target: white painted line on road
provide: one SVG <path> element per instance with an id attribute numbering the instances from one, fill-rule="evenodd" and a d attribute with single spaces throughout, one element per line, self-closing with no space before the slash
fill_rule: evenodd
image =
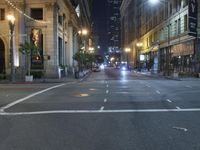
<path id="1" fill-rule="evenodd" d="M 171 103 L 173 102 L 169 99 L 165 100 L 168 101 L 170 103 Z"/>
<path id="2" fill-rule="evenodd" d="M 151 88 L 151 86 L 149 85 L 144 85 L 147 87 Z"/>
<path id="3" fill-rule="evenodd" d="M 9 108 L 15 105 L 27 100 L 35 96 L 43 93 L 51 90 L 65 85 L 67 84 L 59 84 L 61 85 L 57 85 L 46 89 L 40 91 L 27 96 L 23 98 L 17 100 L 7 105 L 0 108 L 0 110 L 3 110 L 4 112 L 4 110 Z"/>
<path id="4" fill-rule="evenodd" d="M 179 110 L 181 110 L 181 108 L 177 106 L 176 108 Z"/>
<path id="5" fill-rule="evenodd" d="M 104 106 L 103 105 L 100 109 L 102 112 L 104 110 Z"/>
<path id="6" fill-rule="evenodd" d="M 108 88 L 109 86 L 107 83 L 106 87 Z"/>
<path id="7" fill-rule="evenodd" d="M 107 99 L 104 99 L 105 104 L 107 101 Z"/>
<path id="8" fill-rule="evenodd" d="M 115 91 L 117 92 L 113 92 L 111 93 L 122 94 L 127 94 L 131 92 L 125 92 L 127 91 L 122 92 L 119 92 Z"/>
<path id="9" fill-rule="evenodd" d="M 193 87 L 188 85 L 184 87 L 191 88 Z"/>
<path id="10" fill-rule="evenodd" d="M 81 114 L 98 113 L 96 114 L 101 113 L 149 113 L 166 112 L 200 112 L 200 108 L 191 108 L 189 109 L 143 109 L 123 110 L 92 110 L 61 110 L 45 111 L 29 112 L 13 112 L 15 113 L 0 112 L 0 115 L 14 116 L 19 115 L 37 115 L 54 114 Z"/>
<path id="11" fill-rule="evenodd" d="M 161 92 L 157 90 L 156 91 L 157 94 L 161 94 Z"/>
<path id="12" fill-rule="evenodd" d="M 189 131 L 188 130 L 188 129 L 181 127 L 173 127 L 173 129 L 182 130 L 185 132 Z"/>
<path id="13" fill-rule="evenodd" d="M 109 90 L 106 90 L 106 94 L 110 93 L 109 92 Z"/>

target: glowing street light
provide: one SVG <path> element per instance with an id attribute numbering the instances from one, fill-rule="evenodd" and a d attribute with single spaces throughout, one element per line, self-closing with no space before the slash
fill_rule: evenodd
<path id="1" fill-rule="evenodd" d="M 142 47 L 143 45 L 143 43 L 140 43 L 140 42 L 135 45 L 138 47 Z"/>
<path id="2" fill-rule="evenodd" d="M 157 4 L 158 2 L 159 4 L 159 0 L 149 0 L 149 3 L 153 5 Z"/>
<path id="3" fill-rule="evenodd" d="M 82 31 L 82 35 L 87 35 L 88 34 L 88 30 L 87 29 L 83 29 Z"/>
<path id="4" fill-rule="evenodd" d="M 88 34 L 88 30 L 86 29 L 82 29 L 78 31 L 79 35 L 87 35 Z"/>
<path id="5" fill-rule="evenodd" d="M 129 48 L 125 48 L 125 52 L 128 53 L 132 50 Z"/>
<path id="6" fill-rule="evenodd" d="M 10 56 L 11 70 L 11 79 L 10 77 L 12 83 L 13 82 L 15 81 L 15 74 L 14 59 L 13 44 L 13 36 L 15 24 L 15 17 L 13 15 L 9 15 L 8 14 L 7 19 L 9 23 L 10 37 Z"/>

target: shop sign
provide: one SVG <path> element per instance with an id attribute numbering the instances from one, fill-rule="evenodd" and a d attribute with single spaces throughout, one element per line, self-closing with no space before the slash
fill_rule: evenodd
<path id="1" fill-rule="evenodd" d="M 189 16 L 188 21 L 189 33 L 187 33 L 191 36 L 195 36 L 196 38 L 197 34 L 197 11 L 198 7 L 197 4 L 197 0 L 189 0 Z"/>

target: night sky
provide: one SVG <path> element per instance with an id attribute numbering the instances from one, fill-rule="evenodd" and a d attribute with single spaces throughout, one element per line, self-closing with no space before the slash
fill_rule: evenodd
<path id="1" fill-rule="evenodd" d="M 94 0 L 93 2 L 92 17 L 93 25 L 94 35 L 100 36 L 99 37 L 99 44 L 101 47 L 100 52 L 98 53 L 103 54 L 104 51 L 107 51 L 107 33 L 106 28 L 107 24 L 106 21 L 107 15 L 106 17 L 107 12 L 107 8 L 106 1 L 108 0 Z"/>

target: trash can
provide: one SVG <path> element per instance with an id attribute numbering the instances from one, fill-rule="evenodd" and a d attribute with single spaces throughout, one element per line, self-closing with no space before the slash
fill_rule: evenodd
<path id="1" fill-rule="evenodd" d="M 77 71 L 75 71 L 75 79 L 78 79 L 79 77 L 79 72 Z"/>

